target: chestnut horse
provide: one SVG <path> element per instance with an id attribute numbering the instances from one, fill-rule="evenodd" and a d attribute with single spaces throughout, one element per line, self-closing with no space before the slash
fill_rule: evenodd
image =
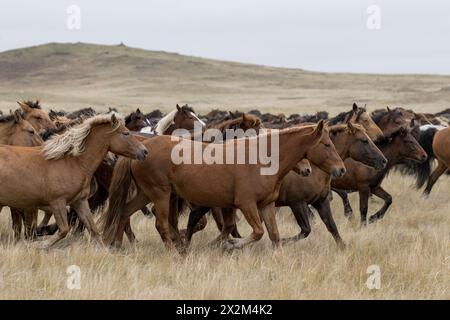
<path id="1" fill-rule="evenodd" d="M 329 125 L 344 124 L 348 123 L 357 124 L 361 125 L 365 130 L 369 138 L 373 141 L 377 141 L 378 139 L 382 139 L 383 133 L 380 128 L 372 119 L 365 108 L 360 107 L 355 103 L 354 103 L 351 111 L 347 112 L 343 112 L 333 118 L 329 119 Z"/>
<path id="2" fill-rule="evenodd" d="M 345 208 L 351 208 L 345 193 L 341 191 L 350 192 L 358 191 L 360 203 L 361 225 L 365 226 L 367 222 L 368 200 L 371 193 L 385 201 L 383 207 L 369 218 L 369 223 L 375 222 L 383 217 L 392 203 L 392 196 L 381 187 L 382 180 L 394 166 L 408 160 L 422 162 L 426 160 L 427 154 L 412 135 L 409 129 L 401 127 L 396 131 L 392 132 L 389 137 L 385 135 L 385 139 L 377 144 L 378 148 L 382 151 L 388 161 L 387 166 L 381 170 L 369 167 L 360 162 L 354 160 L 350 158 L 344 161 L 348 172 L 341 178 L 332 180 L 332 187 L 343 199 Z M 345 209 L 345 215 L 350 219 L 354 219 L 351 210 Z"/>
<path id="3" fill-rule="evenodd" d="M 172 111 L 160 120 L 157 124 L 155 130 L 156 134 L 161 135 L 170 135 L 175 129 L 182 128 L 189 130 L 194 129 L 194 122 L 196 121 L 200 122 L 205 127 L 205 123 L 199 119 L 192 108 L 187 105 L 180 107 L 177 103 L 176 107 L 177 109 Z"/>
<path id="4" fill-rule="evenodd" d="M 44 143 L 31 124 L 23 118 L 23 114 L 20 110 L 16 110 L 13 114 L 6 116 L 0 116 L 0 144 L 3 145 L 28 146 L 38 146 Z M 25 228 L 25 235 L 27 238 L 33 235 L 34 222 L 30 214 L 24 215 L 21 209 L 14 208 L 10 208 L 14 234 L 16 240 L 20 239 L 22 227 L 22 220 L 24 220 Z"/>
<path id="5" fill-rule="evenodd" d="M 52 212 L 58 226 L 58 232 L 42 245 L 48 248 L 66 236 L 69 230 L 66 206 L 71 205 L 76 211 L 82 221 L 88 228 L 93 238 L 100 241 L 99 234 L 93 221 L 87 200 L 89 195 L 92 176 L 101 162 L 109 151 L 125 156 L 140 159 L 144 159 L 148 152 L 146 148 L 132 136 L 121 121 L 114 115 L 100 115 L 92 118 L 60 135 L 55 136 L 46 142 L 43 147 L 30 147 L 0 146 L 0 180 L 9 182 L 0 188 L 0 205 L 28 209 L 38 208 L 43 210 Z"/>
<path id="6" fill-rule="evenodd" d="M 275 246 L 280 246 L 279 236 L 275 218 L 275 209 L 274 202 L 277 198 L 281 179 L 305 157 L 309 159 L 311 148 L 320 143 L 324 144 L 326 152 L 321 155 L 314 155 L 331 167 L 334 175 L 339 176 L 345 174 L 345 168 L 329 138 L 327 130 L 321 120 L 318 125 L 287 129 L 277 132 L 279 140 L 279 151 L 275 156 L 278 161 L 278 171 L 271 175 L 262 175 L 260 170 L 265 167 L 259 160 L 254 164 L 236 164 L 236 156 L 233 164 L 174 164 L 171 157 L 172 149 L 179 144 L 189 145 L 204 151 L 210 144 L 203 143 L 172 137 L 159 136 L 146 140 L 143 145 L 155 150 L 153 156 L 141 163 L 124 158 L 120 158 L 115 168 L 110 189 L 110 202 L 107 210 L 102 218 L 104 241 L 109 244 L 121 245 L 125 227 L 132 213 L 151 201 L 155 204 L 156 226 L 166 247 L 170 249 L 174 248 L 172 240 L 180 241 L 178 230 L 170 230 L 169 214 L 179 214 L 170 209 L 170 199 L 173 188 L 184 199 L 194 204 L 210 207 L 231 208 L 239 208 L 254 231 L 244 239 L 236 239 L 227 243 L 228 248 L 241 248 L 252 242 L 258 241 L 264 234 L 260 218 L 264 221 L 270 238 Z M 259 143 L 262 135 L 256 137 L 230 140 L 219 146 L 225 156 L 227 147 L 236 150 L 238 143 L 245 144 L 245 155 L 248 159 L 250 139 Z M 137 192 L 127 204 L 128 191 L 132 181 L 136 184 Z M 268 132 L 266 137 L 271 141 L 274 132 Z M 225 225 L 235 225 L 233 221 Z"/>
<path id="7" fill-rule="evenodd" d="M 420 167 L 422 179 L 418 181 L 417 186 L 420 187 L 424 184 L 428 177 L 427 185 L 424 191 L 424 195 L 428 195 L 431 191 L 438 178 L 450 168 L 450 128 L 444 128 L 446 129 L 432 131 L 435 137 L 431 137 L 432 143 L 432 147 L 429 154 L 428 165 Z M 435 159 L 437 159 L 437 166 L 431 174 L 431 162 Z"/>
<path id="8" fill-rule="evenodd" d="M 288 240 L 296 240 L 304 238 L 309 234 L 310 228 L 308 214 L 309 211 L 308 204 L 312 204 L 318 211 L 321 218 L 339 246 L 343 246 L 343 242 L 340 236 L 332 216 L 328 197 L 330 189 L 331 176 L 326 167 L 323 167 L 323 163 L 312 161 L 312 171 L 310 176 L 301 176 L 296 173 L 296 170 L 289 172 L 282 180 L 278 199 L 276 201 L 276 206 L 290 206 L 301 229 L 301 234 Z M 349 122 L 345 125 L 337 125 L 330 127 L 330 137 L 335 146 L 339 156 L 343 159 L 352 157 L 368 165 L 383 169 L 387 162 L 380 150 L 374 144 L 367 135 L 364 128 L 362 126 Z M 196 219 L 190 217 L 190 222 L 186 235 L 186 240 L 189 242 L 193 233 Z M 311 149 L 311 154 L 321 154 L 323 145 L 319 144 Z M 308 171 L 307 164 L 302 160 L 297 166 Z M 220 237 L 214 241 L 226 240 L 227 234 L 222 233 Z M 286 238 L 282 241 L 287 242 Z"/>
<path id="9" fill-rule="evenodd" d="M 38 133 L 42 133 L 48 129 L 56 129 L 56 125 L 52 121 L 47 113 L 43 111 L 38 101 L 34 102 L 29 101 L 27 102 L 23 101 L 21 102 L 17 102 L 23 111 L 24 119 L 28 121 L 35 129 Z"/>
<path id="10" fill-rule="evenodd" d="M 309 210 L 308 205 L 310 204 L 318 211 L 319 215 L 336 242 L 340 247 L 344 244 L 340 236 L 332 215 L 330 205 L 331 177 L 327 172 L 323 171 L 320 167 L 313 165 L 310 177 L 303 177 L 291 172 L 282 180 L 279 197 L 276 202 L 276 207 L 289 206 L 291 209 L 301 230 L 299 234 L 293 237 L 283 239 L 283 242 L 295 241 L 306 238 L 309 234 L 311 230 L 309 219 Z M 348 158 L 361 162 L 369 166 L 381 169 L 385 167 L 387 161 L 381 152 L 370 139 L 362 126 L 348 122 L 348 125 L 335 125 L 330 128 L 330 136 L 340 157 L 344 160 Z"/>

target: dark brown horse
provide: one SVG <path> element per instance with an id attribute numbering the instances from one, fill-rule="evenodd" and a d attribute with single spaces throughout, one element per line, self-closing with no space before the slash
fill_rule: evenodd
<path id="1" fill-rule="evenodd" d="M 127 128 L 131 131 L 139 131 L 143 128 L 151 125 L 144 114 L 143 114 L 139 108 L 138 109 L 127 116 L 125 118 L 125 124 Z"/>
<path id="2" fill-rule="evenodd" d="M 190 130 L 194 129 L 194 123 L 197 121 L 201 123 L 204 127 L 205 123 L 200 120 L 191 107 L 187 105 L 180 107 L 177 103 L 176 110 L 174 110 L 161 119 L 156 126 L 155 133 L 159 135 L 170 135 L 175 130 L 181 128 L 185 129 Z"/>
<path id="3" fill-rule="evenodd" d="M 426 160 L 427 154 L 412 135 L 409 129 L 401 128 L 393 132 L 389 135 L 385 135 L 385 139 L 379 142 L 378 146 L 388 160 L 386 168 L 379 170 L 369 167 L 360 162 L 350 159 L 344 161 L 348 172 L 341 178 L 332 180 L 332 187 L 343 199 L 345 208 L 350 207 L 346 193 L 341 191 L 352 192 L 358 191 L 360 202 L 361 226 L 365 226 L 367 222 L 368 200 L 371 193 L 385 201 L 383 207 L 369 218 L 369 223 L 375 222 L 379 219 L 383 218 L 387 210 L 392 203 L 392 196 L 381 187 L 381 183 L 389 171 L 396 165 L 408 160 L 422 162 Z M 345 213 L 348 218 L 353 219 L 352 213 L 347 209 Z"/>
<path id="4" fill-rule="evenodd" d="M 173 148 L 178 145 L 193 146 L 193 150 L 204 150 L 211 145 L 170 137 L 160 136 L 149 139 L 143 143 L 150 149 L 156 148 L 149 159 L 142 163 L 127 160 L 123 158 L 119 159 L 114 171 L 110 192 L 110 204 L 102 219 L 104 230 L 103 234 L 105 242 L 117 246 L 121 244 L 124 231 L 131 215 L 150 201 L 154 203 L 156 219 L 156 226 L 167 248 L 173 248 L 173 240 L 180 242 L 179 232 L 170 228 L 169 214 L 179 214 L 170 210 L 170 199 L 173 187 L 179 195 L 191 203 L 210 207 L 231 208 L 239 208 L 254 231 L 249 237 L 228 242 L 227 246 L 233 248 L 241 248 L 250 243 L 259 240 L 264 233 L 260 218 L 262 217 L 271 239 L 276 247 L 280 244 L 278 231 L 275 219 L 275 209 L 274 202 L 277 198 L 281 179 L 305 157 L 310 160 L 310 149 L 320 143 L 324 145 L 326 153 L 313 155 L 332 167 L 331 171 L 338 176 L 345 173 L 345 169 L 330 140 L 325 125 L 321 122 L 316 126 L 286 129 L 279 132 L 279 169 L 274 175 L 261 175 L 260 170 L 265 167 L 260 161 L 255 164 L 236 164 L 236 157 L 233 164 L 174 164 L 171 157 Z M 245 145 L 244 152 L 248 160 L 250 139 L 259 143 L 262 135 L 255 137 L 227 141 L 222 145 L 217 145 L 226 153 L 226 149 L 236 150 L 239 144 Z M 128 201 L 128 190 L 133 180 L 138 189 L 133 198 Z M 234 226 L 234 221 L 225 221 L 225 228 Z M 269 132 L 266 137 L 272 141 L 273 132 Z"/>

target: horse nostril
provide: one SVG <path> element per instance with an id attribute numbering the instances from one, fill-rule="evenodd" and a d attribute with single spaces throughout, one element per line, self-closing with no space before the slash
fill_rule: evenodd
<path id="1" fill-rule="evenodd" d="M 382 162 L 383 165 L 386 165 L 387 163 L 387 159 L 383 159 Z"/>
<path id="2" fill-rule="evenodd" d="M 346 169 L 345 168 L 341 168 L 340 170 L 340 174 L 341 176 L 345 175 L 346 171 Z"/>

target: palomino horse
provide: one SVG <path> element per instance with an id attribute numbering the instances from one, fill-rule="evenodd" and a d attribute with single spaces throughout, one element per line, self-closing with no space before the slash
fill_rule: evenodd
<path id="1" fill-rule="evenodd" d="M 39 101 L 33 102 L 29 101 L 27 102 L 23 101 L 18 103 L 22 110 L 24 115 L 24 119 L 28 121 L 35 129 L 38 133 L 42 133 L 48 129 L 56 129 L 56 125 L 52 121 L 47 113 L 41 109 L 41 106 L 39 105 Z"/>
<path id="2" fill-rule="evenodd" d="M 173 148 L 180 145 L 192 146 L 194 150 L 204 150 L 213 145 L 173 137 L 159 136 L 145 141 L 144 145 L 151 149 L 155 148 L 153 156 L 141 163 L 122 158 L 116 164 L 110 190 L 110 203 L 102 219 L 104 230 L 103 236 L 106 243 L 118 246 L 121 244 L 125 227 L 131 215 L 150 201 L 154 203 L 156 219 L 156 227 L 168 249 L 174 248 L 172 240 L 180 241 L 178 230 L 170 230 L 169 214 L 179 214 L 170 210 L 170 199 L 173 188 L 184 199 L 194 204 L 212 207 L 240 209 L 253 230 L 250 236 L 242 239 L 235 239 L 227 245 L 233 248 L 241 248 L 250 243 L 261 239 L 264 232 L 260 218 L 262 217 L 271 239 L 276 246 L 280 245 L 279 236 L 275 218 L 275 209 L 274 202 L 277 198 L 281 179 L 305 157 L 311 160 L 310 149 L 320 143 L 324 145 L 326 151 L 321 155 L 313 155 L 332 168 L 333 175 L 340 176 L 345 173 L 345 168 L 334 147 L 331 142 L 323 122 L 319 122 L 319 125 L 286 129 L 279 132 L 269 132 L 265 134 L 268 141 L 275 139 L 274 134 L 278 134 L 279 152 L 272 155 L 278 160 L 278 169 L 275 174 L 262 175 L 260 170 L 267 167 L 258 158 L 255 164 L 237 164 L 237 155 L 233 153 L 235 157 L 233 163 L 219 164 L 175 164 L 171 157 Z M 221 150 L 223 155 L 227 154 L 227 150 L 235 150 L 242 147 L 247 160 L 249 155 L 251 143 L 259 142 L 262 136 L 231 140 L 216 146 L 217 150 Z M 127 203 L 129 185 L 133 180 L 138 189 L 133 198 Z"/>
<path id="3" fill-rule="evenodd" d="M 392 203 L 392 196 L 382 188 L 381 184 L 384 178 L 387 174 L 394 166 L 407 160 L 422 162 L 426 160 L 427 154 L 412 135 L 409 129 L 401 128 L 394 132 L 389 136 L 385 136 L 384 140 L 379 142 L 377 146 L 381 150 L 388 161 L 387 166 L 381 170 L 369 167 L 361 163 L 350 158 L 344 161 L 348 172 L 341 178 L 332 180 L 332 187 L 342 198 L 342 190 L 353 192 L 358 190 L 360 202 L 361 225 L 365 226 L 367 222 L 368 200 L 371 193 L 385 201 L 383 207 L 369 218 L 369 224 L 377 220 L 382 218 Z M 343 199 L 345 208 L 351 208 L 345 193 Z M 353 218 L 351 210 L 346 209 L 345 213 L 349 220 Z"/>
<path id="4" fill-rule="evenodd" d="M 13 114 L 0 117 L 0 144 L 3 145 L 28 146 L 38 146 L 44 143 L 31 124 L 23 118 L 23 113 L 17 109 Z M 20 239 L 22 227 L 22 221 L 24 218 L 25 228 L 25 236 L 28 237 L 32 235 L 34 226 L 34 222 L 31 218 L 32 214 L 28 214 L 23 217 L 23 212 L 19 209 L 10 207 L 14 233 L 16 240 Z"/>
<path id="5" fill-rule="evenodd" d="M 87 200 L 90 192 L 90 186 L 93 175 L 99 165 L 109 151 L 125 156 L 143 160 L 148 153 L 146 148 L 132 136 L 121 121 L 114 115 L 100 115 L 92 118 L 60 135 L 55 136 L 46 142 L 43 147 L 26 147 L 0 146 L 0 180 L 9 182 L 0 188 L 0 204 L 20 208 L 29 209 L 37 208 L 53 213 L 58 227 L 58 232 L 47 241 L 42 244 L 47 247 L 51 246 L 66 236 L 69 230 L 66 206 L 71 205 L 77 212 L 81 220 L 88 228 L 93 238 L 99 240 L 99 234 L 94 224 Z"/>

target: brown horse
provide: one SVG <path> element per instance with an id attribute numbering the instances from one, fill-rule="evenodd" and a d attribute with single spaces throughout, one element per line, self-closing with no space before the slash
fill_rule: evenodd
<path id="1" fill-rule="evenodd" d="M 343 242 L 340 236 L 331 214 L 331 210 L 329 204 L 329 197 L 331 176 L 319 161 L 317 164 L 312 164 L 312 171 L 310 176 L 301 176 L 295 173 L 295 170 L 288 173 L 282 180 L 278 199 L 276 201 L 276 206 L 290 206 L 301 228 L 301 234 L 289 240 L 296 240 L 304 238 L 309 234 L 310 230 L 308 215 L 309 210 L 307 206 L 311 204 L 316 207 L 323 221 L 339 246 L 343 246 Z M 339 156 L 343 159 L 351 157 L 368 165 L 378 168 L 382 168 L 386 165 L 387 161 L 381 152 L 370 139 L 362 126 L 348 122 L 348 125 L 337 125 L 330 127 L 330 137 L 335 146 Z M 189 242 L 193 233 L 196 219 L 195 217 L 190 218 L 190 222 L 186 235 L 186 240 Z M 319 144 L 311 149 L 311 153 L 319 155 L 322 151 L 323 145 Z M 306 161 L 301 161 L 298 166 L 308 170 Z M 224 240 L 227 235 L 223 234 L 216 240 Z"/>
<path id="2" fill-rule="evenodd" d="M 0 117 L 0 144 L 3 145 L 28 146 L 38 146 L 44 143 L 31 124 L 23 118 L 23 113 L 17 109 L 13 114 Z M 22 227 L 22 220 L 24 221 L 25 227 L 25 236 L 28 237 L 32 235 L 34 226 L 33 220 L 30 218 L 31 214 L 25 215 L 22 210 L 15 208 L 10 208 L 13 225 L 14 234 L 16 240 L 20 239 Z"/>
<path id="3" fill-rule="evenodd" d="M 432 137 L 432 146 L 428 161 L 431 163 L 434 159 L 437 159 L 437 166 L 431 174 L 431 164 L 424 166 L 420 167 L 422 179 L 418 181 L 417 186 L 420 187 L 424 184 L 428 177 L 427 185 L 424 191 L 424 195 L 428 195 L 431 191 L 434 185 L 441 175 L 447 171 L 450 167 L 450 128 L 445 128 L 445 129 L 433 131 L 434 137 Z"/>
<path id="4" fill-rule="evenodd" d="M 353 192 L 358 190 L 360 202 L 361 225 L 365 226 L 367 222 L 368 200 L 371 193 L 386 201 L 382 208 L 369 218 L 369 224 L 382 218 L 392 203 L 392 196 L 382 188 L 381 184 L 384 178 L 387 174 L 394 166 L 407 160 L 422 162 L 426 160 L 427 154 L 411 134 L 410 130 L 402 127 L 389 136 L 385 135 L 386 139 L 378 143 L 378 146 L 388 160 L 388 164 L 384 169 L 380 170 L 366 166 L 362 163 L 349 158 L 344 161 L 348 172 L 341 178 L 332 180 L 332 188 L 342 197 L 342 191 Z M 344 192 L 343 201 L 346 208 L 350 207 L 345 193 Z M 346 216 L 353 220 L 352 211 L 346 210 Z"/>
<path id="5" fill-rule="evenodd" d="M 171 156 L 173 148 L 179 144 L 190 145 L 195 149 L 205 150 L 211 145 L 177 138 L 160 136 L 149 139 L 143 144 L 150 148 L 156 148 L 152 157 L 141 163 L 120 158 L 115 168 L 110 189 L 110 203 L 103 217 L 104 239 L 106 243 L 120 245 L 125 227 L 131 215 L 150 201 L 154 203 L 156 219 L 156 226 L 166 247 L 173 248 L 172 238 L 180 240 L 178 230 L 170 230 L 169 214 L 179 214 L 170 210 L 170 199 L 173 188 L 184 199 L 194 204 L 210 207 L 231 208 L 239 208 L 254 231 L 249 237 L 228 242 L 228 247 L 241 248 L 250 243 L 259 240 L 264 233 L 260 218 L 262 217 L 271 239 L 276 246 L 280 244 L 278 231 L 276 223 L 274 202 L 277 198 L 281 179 L 305 157 L 311 160 L 310 149 L 321 142 L 327 151 L 313 156 L 327 163 L 334 175 L 339 176 L 345 173 L 345 168 L 329 138 L 328 131 L 320 121 L 319 125 L 286 129 L 279 132 L 278 172 L 271 175 L 261 175 L 260 169 L 267 167 L 258 160 L 255 164 L 236 164 L 236 156 L 233 164 L 174 164 Z M 262 135 L 256 137 L 230 140 L 218 146 L 225 156 L 227 149 L 236 150 L 239 144 L 245 144 L 244 154 L 248 160 L 250 140 L 259 143 Z M 138 189 L 133 198 L 127 203 L 129 187 L 133 180 Z M 273 132 L 268 132 L 266 137 L 272 140 Z M 226 226 L 235 225 L 226 221 Z"/>
<path id="6" fill-rule="evenodd" d="M 161 135 L 170 135 L 175 129 L 182 128 L 189 130 L 194 129 L 194 124 L 196 121 L 200 122 L 204 127 L 205 123 L 199 119 L 192 108 L 187 105 L 180 107 L 177 103 L 176 107 L 177 109 L 172 111 L 160 120 L 157 124 L 155 130 L 156 134 Z"/>
<path id="7" fill-rule="evenodd" d="M 52 121 L 47 113 L 43 111 L 38 101 L 34 102 L 29 101 L 27 102 L 23 101 L 18 103 L 22 110 L 24 115 L 24 119 L 28 121 L 35 129 L 38 133 L 42 133 L 48 129 L 56 129 L 56 125 Z"/>
<path id="8" fill-rule="evenodd" d="M 283 239 L 284 242 L 295 241 L 306 238 L 309 234 L 311 230 L 309 219 L 309 215 L 310 211 L 307 204 L 311 204 L 318 211 L 319 215 L 338 245 L 343 247 L 343 243 L 331 213 L 330 200 L 331 176 L 319 167 L 313 165 L 312 172 L 309 177 L 303 177 L 291 172 L 284 178 L 281 185 L 279 197 L 276 202 L 276 207 L 289 206 L 291 209 L 301 229 L 300 233 L 294 237 Z M 350 158 L 356 161 L 360 161 L 369 166 L 381 169 L 386 165 L 387 161 L 381 152 L 370 139 L 362 126 L 348 122 L 348 125 L 337 125 L 330 127 L 330 137 L 336 147 L 337 152 L 343 160 Z"/>
<path id="9" fill-rule="evenodd" d="M 143 128 L 149 126 L 150 126 L 150 122 L 146 119 L 145 113 L 144 115 L 138 107 L 136 110 L 125 117 L 125 126 L 131 131 L 139 131 Z"/>
<path id="10" fill-rule="evenodd" d="M 351 111 L 347 112 L 343 112 L 333 118 L 329 119 L 329 125 L 343 124 L 347 123 L 358 124 L 362 126 L 365 130 L 369 138 L 373 141 L 377 141 L 378 139 L 382 139 L 383 133 L 380 128 L 372 119 L 365 108 L 360 107 L 355 103 L 354 103 Z"/>
<path id="11" fill-rule="evenodd" d="M 52 212 L 58 225 L 58 233 L 44 243 L 47 248 L 66 236 L 69 230 L 67 219 L 66 205 L 71 205 L 76 211 L 82 221 L 88 228 L 93 238 L 100 240 L 98 232 L 92 219 L 87 200 L 89 195 L 92 176 L 101 162 L 109 151 L 133 158 L 142 159 L 147 155 L 147 149 L 130 134 L 122 122 L 113 114 L 96 116 L 58 136 L 54 137 L 45 143 L 43 147 L 28 147 L 0 146 L 0 180 L 9 182 L 0 189 L 0 204 L 19 208 L 30 209 L 38 208 L 43 210 Z"/>

